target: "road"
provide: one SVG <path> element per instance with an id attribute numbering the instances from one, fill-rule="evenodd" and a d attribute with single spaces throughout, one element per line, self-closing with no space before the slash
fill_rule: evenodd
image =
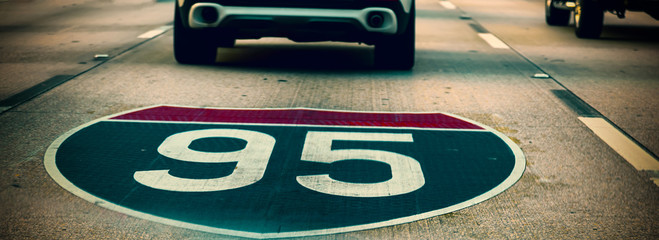
<path id="1" fill-rule="evenodd" d="M 620 20 L 611 15 L 606 18 L 602 38 L 594 40 L 576 39 L 572 27 L 551 27 L 544 24 L 543 0 L 453 0 L 449 1 L 423 0 L 417 1 L 416 65 L 412 71 L 373 70 L 370 46 L 345 43 L 294 43 L 284 39 L 239 40 L 235 49 L 218 49 L 218 63 L 211 66 L 178 65 L 173 58 L 172 37 L 173 1 L 115 0 L 11 1 L 0 1 L 0 153 L 0 203 L 0 239 L 233 239 L 238 237 L 189 229 L 151 221 L 98 206 L 70 193 L 53 180 L 44 167 L 46 152 L 51 144 L 70 130 L 100 118 L 136 109 L 159 105 L 219 108 L 306 108 L 347 111 L 390 112 L 443 112 L 474 120 L 504 134 L 522 149 L 526 163 L 524 174 L 513 186 L 500 194 L 478 204 L 445 214 L 380 228 L 308 237 L 316 239 L 659 239 L 659 169 L 654 168 L 659 154 L 659 77 L 659 22 L 641 13 L 629 13 L 628 19 Z M 629 142 L 651 163 L 639 163 L 628 157 L 630 147 L 612 147 L 601 133 L 608 126 Z M 482 34 L 491 34 L 504 43 L 498 48 L 485 40 Z"/>

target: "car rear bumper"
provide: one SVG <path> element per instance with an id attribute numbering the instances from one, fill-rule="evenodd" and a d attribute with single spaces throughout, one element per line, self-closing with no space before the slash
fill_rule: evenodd
<path id="1" fill-rule="evenodd" d="M 306 26 L 310 29 L 339 30 L 343 27 L 357 31 L 363 31 L 372 33 L 395 34 L 398 30 L 398 21 L 394 12 L 388 8 L 372 7 L 358 10 L 348 9 L 330 9 L 298 8 L 293 11 L 287 8 L 257 7 L 225 6 L 214 3 L 197 3 L 192 5 L 188 14 L 188 27 L 195 29 L 219 27 L 225 29 L 247 29 L 264 31 L 288 28 L 297 29 L 301 26 Z"/>

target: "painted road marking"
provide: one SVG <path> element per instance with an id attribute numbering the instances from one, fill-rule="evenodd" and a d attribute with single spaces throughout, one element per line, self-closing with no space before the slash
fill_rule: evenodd
<path id="1" fill-rule="evenodd" d="M 509 46 L 502 41 L 491 33 L 478 33 L 478 36 L 482 38 L 484 40 L 492 47 L 498 49 L 509 49 Z"/>
<path id="2" fill-rule="evenodd" d="M 516 183 L 525 171 L 525 160 L 520 148 L 506 136 L 487 126 L 457 116 L 441 113 L 404 113 L 340 111 L 309 109 L 221 109 L 168 106 L 155 106 L 106 117 L 73 129 L 56 140 L 47 151 L 44 162 L 47 171 L 56 182 L 74 194 L 98 205 L 133 216 L 176 226 L 215 233 L 255 238 L 286 238 L 339 233 L 384 227 L 411 222 L 447 213 L 475 205 L 501 193 Z"/>
<path id="3" fill-rule="evenodd" d="M 167 26 L 162 26 L 158 28 L 151 30 L 142 34 L 137 37 L 140 39 L 149 39 L 157 36 L 164 33 L 169 30 L 173 28 L 172 27 L 171 25 L 165 25 Z"/>
<path id="4" fill-rule="evenodd" d="M 603 118 L 591 117 L 579 117 L 580 120 L 600 138 L 639 171 L 659 171 L 659 160 L 656 159 L 615 127 Z M 652 180 L 659 186 L 657 177 Z"/>
<path id="5" fill-rule="evenodd" d="M 633 165 L 638 170 L 659 170 L 659 162 L 653 157 L 613 126 L 609 122 L 602 118 L 582 117 L 578 118 L 599 137 L 620 155 Z"/>
<path id="6" fill-rule="evenodd" d="M 445 8 L 451 10 L 453 10 L 457 8 L 454 4 L 449 1 L 439 1 L 439 4 L 443 6 Z"/>
<path id="7" fill-rule="evenodd" d="M 601 139 L 622 157 L 638 170 L 649 174 L 654 183 L 659 187 L 659 161 L 631 138 L 608 121 L 596 110 L 591 106 L 568 90 L 550 90 L 554 95 L 573 111 L 578 114 L 578 119 L 582 122 Z"/>

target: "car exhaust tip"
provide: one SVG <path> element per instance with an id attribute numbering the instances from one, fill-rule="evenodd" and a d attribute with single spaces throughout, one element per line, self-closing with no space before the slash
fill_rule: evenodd
<path id="1" fill-rule="evenodd" d="M 375 28 L 379 28 L 383 26 L 384 24 L 385 19 L 383 13 L 379 12 L 372 12 L 368 14 L 367 18 L 367 22 L 370 27 Z"/>
<path id="2" fill-rule="evenodd" d="M 197 12 L 199 17 L 195 19 L 203 23 L 210 24 L 217 22 L 219 18 L 219 13 L 217 9 L 213 7 L 201 7 Z"/>

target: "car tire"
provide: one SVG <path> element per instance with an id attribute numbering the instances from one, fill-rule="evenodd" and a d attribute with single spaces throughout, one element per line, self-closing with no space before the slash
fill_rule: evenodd
<path id="1" fill-rule="evenodd" d="M 182 16 L 178 3 L 175 8 L 174 31 L 174 53 L 176 61 L 182 64 L 212 64 L 216 62 L 218 44 L 213 41 L 213 34 L 210 32 L 186 28 L 183 23 Z"/>
<path id="2" fill-rule="evenodd" d="M 604 15 L 604 11 L 598 2 L 590 0 L 578 0 L 577 5 L 575 9 L 575 22 L 576 28 L 575 33 L 577 37 L 582 38 L 599 38 L 601 34 L 603 27 Z"/>
<path id="3" fill-rule="evenodd" d="M 546 0 L 545 9 L 545 17 L 546 22 L 548 25 L 557 26 L 566 26 L 569 24 L 571 15 L 571 11 L 569 10 L 559 9 L 553 6 L 553 2 L 556 2 L 556 0 Z"/>
<path id="4" fill-rule="evenodd" d="M 401 34 L 386 38 L 376 42 L 374 52 L 374 63 L 377 68 L 399 70 L 409 70 L 414 66 L 415 56 L 415 5 L 413 1 L 410 13 L 410 17 L 407 25 L 405 31 Z"/>

